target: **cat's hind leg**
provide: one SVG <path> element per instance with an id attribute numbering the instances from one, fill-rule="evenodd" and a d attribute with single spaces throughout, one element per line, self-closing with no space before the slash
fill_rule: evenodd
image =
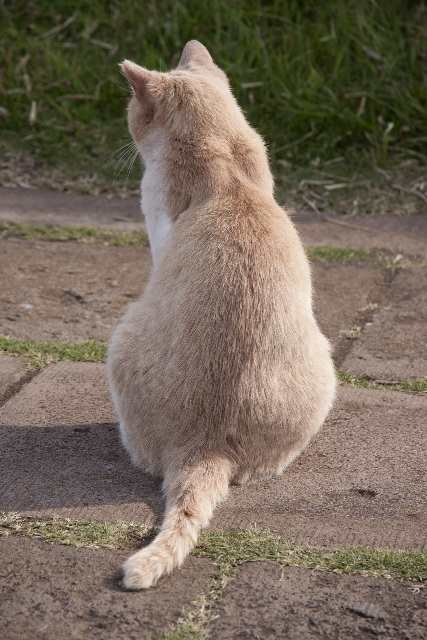
<path id="1" fill-rule="evenodd" d="M 128 559 L 123 566 L 123 586 L 130 590 L 148 589 L 163 575 L 167 574 L 182 564 L 185 558 L 195 546 L 200 529 L 207 526 L 216 505 L 227 496 L 233 465 L 227 457 L 214 455 L 201 459 L 193 465 L 182 468 L 172 480 L 167 476 L 165 480 L 165 489 L 167 496 L 165 517 L 160 531 L 154 541 Z"/>

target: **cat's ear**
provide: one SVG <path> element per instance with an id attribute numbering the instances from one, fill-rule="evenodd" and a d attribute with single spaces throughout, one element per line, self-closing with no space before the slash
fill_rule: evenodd
<path id="1" fill-rule="evenodd" d="M 191 40 L 184 47 L 178 67 L 184 67 L 191 63 L 206 67 L 211 67 L 215 65 L 209 51 L 201 43 L 196 40 Z"/>
<path id="2" fill-rule="evenodd" d="M 122 73 L 127 79 L 134 91 L 136 96 L 143 102 L 148 104 L 153 107 L 163 95 L 165 82 L 164 78 L 164 74 L 146 69 L 128 60 L 124 60 L 124 62 L 119 65 Z"/>

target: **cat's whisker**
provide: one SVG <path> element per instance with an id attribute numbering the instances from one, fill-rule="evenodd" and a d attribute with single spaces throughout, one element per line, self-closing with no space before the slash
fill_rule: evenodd
<path id="1" fill-rule="evenodd" d="M 133 141 L 131 139 L 131 141 L 125 144 L 118 149 L 112 152 L 103 162 L 106 163 L 106 166 L 109 166 L 115 161 L 117 154 L 122 155 L 123 151 L 121 150 L 124 150 L 130 147 L 134 147 L 135 146 Z"/>
<path id="2" fill-rule="evenodd" d="M 121 166 L 120 172 L 121 171 L 128 161 L 133 154 L 134 153 L 134 149 L 129 147 L 126 151 L 122 152 L 118 158 L 116 159 L 115 168 L 116 173 L 118 168 L 119 167 Z"/>
<path id="3" fill-rule="evenodd" d="M 125 150 L 121 152 L 119 156 L 115 159 L 114 172 L 114 179 L 115 181 L 122 171 L 127 165 L 134 152 L 134 147 L 130 147 Z"/>
<path id="4" fill-rule="evenodd" d="M 136 154 L 137 156 L 138 151 L 133 148 L 127 150 L 125 154 L 122 154 L 122 156 L 117 162 L 115 170 L 114 181 L 119 177 L 122 172 L 126 167 L 132 158 Z M 133 164 L 134 159 L 131 163 Z"/>
<path id="5" fill-rule="evenodd" d="M 110 86 L 121 89 L 122 90 L 132 95 L 132 92 L 130 88 L 121 86 L 120 85 L 112 84 Z"/>
<path id="6" fill-rule="evenodd" d="M 124 188 L 125 190 L 127 185 L 130 174 L 131 171 L 134 163 L 139 154 L 139 152 L 137 149 L 134 154 L 128 167 L 128 168 L 125 179 Z"/>
<path id="7" fill-rule="evenodd" d="M 117 151 L 116 156 L 113 160 L 115 161 L 115 169 L 117 174 L 118 167 L 120 167 L 119 174 L 127 164 L 135 152 L 137 152 L 137 147 L 132 139 L 131 142 L 123 147 Z"/>

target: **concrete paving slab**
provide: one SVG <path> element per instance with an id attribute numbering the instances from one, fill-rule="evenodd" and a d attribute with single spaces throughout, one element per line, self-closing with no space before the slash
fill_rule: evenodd
<path id="1" fill-rule="evenodd" d="M 427 405 L 424 397 L 407 394 L 341 387 L 336 406 L 325 426 L 308 448 L 280 478 L 244 487 L 233 487 L 228 500 L 216 510 L 211 528 L 238 529 L 257 525 L 303 543 L 337 546 L 344 544 L 364 544 L 407 548 L 425 546 L 427 526 L 426 487 L 423 452 L 427 419 Z M 163 510 L 160 481 L 133 467 L 121 447 L 102 364 L 78 363 L 59 363 L 48 368 L 6 404 L 0 414 L 1 461 L 0 506 L 3 510 L 38 515 L 58 515 L 75 518 L 106 520 L 129 520 L 151 523 L 160 522 Z"/>
<path id="2" fill-rule="evenodd" d="M 380 309 L 374 314 L 373 321 L 365 327 L 360 338 L 354 342 L 353 348 L 341 366 L 344 371 L 356 374 L 365 374 L 377 379 L 399 381 L 427 377 L 427 268 L 404 268 L 398 272 L 392 283 Z"/>
<path id="3" fill-rule="evenodd" d="M 15 357 L 0 353 L 0 405 L 8 399 L 30 376 L 28 371 L 26 368 L 24 358 Z"/>
<path id="4" fill-rule="evenodd" d="M 361 248 L 384 251 L 385 253 L 402 254 L 408 257 L 427 254 L 427 213 L 409 216 L 397 216 L 393 215 L 377 216 L 362 215 L 356 216 L 339 216 L 329 215 L 327 220 L 320 218 L 314 212 L 300 211 L 292 217 L 301 234 L 303 241 L 309 245 L 324 245 L 355 248 Z"/>
<path id="5" fill-rule="evenodd" d="M 38 242 L 16 238 L 0 239 L 0 271 L 2 275 L 2 285 L 0 291 L 0 333 L 13 337 L 53 341 L 81 341 L 93 339 L 107 341 L 129 302 L 139 297 L 149 276 L 151 265 L 151 256 L 148 247 L 118 247 L 68 242 L 62 243 Z"/>
<path id="6" fill-rule="evenodd" d="M 152 525 L 160 523 L 164 507 L 160 480 L 149 475 L 134 467 L 121 445 L 117 424 L 80 424 L 76 426 L 38 427 L 0 427 L 1 452 L 0 475 L 0 511 L 16 511 L 24 515 L 57 516 L 81 520 L 140 522 Z"/>
<path id="7" fill-rule="evenodd" d="M 347 330 L 358 325 L 366 307 L 369 302 L 377 302 L 380 298 L 381 286 L 384 282 L 385 273 L 380 266 L 374 263 L 361 261 L 347 264 L 336 263 L 316 262 L 312 264 L 314 294 L 313 298 L 315 314 L 321 328 L 333 345 L 336 364 L 340 364 L 343 357 L 352 346 L 351 342 L 342 337 L 341 331 Z"/>
<path id="8" fill-rule="evenodd" d="M 181 569 L 159 582 L 156 586 L 145 592 L 124 592 L 119 586 L 120 572 L 118 571 L 129 552 L 119 551 L 80 549 L 12 536 L 0 539 L 0 547 L 2 560 L 1 573 L 3 578 L 0 589 L 0 636 L 8 640 L 79 640 L 83 638 L 117 640 L 143 640 L 157 637 L 180 617 L 183 607 L 191 611 L 190 601 L 203 591 L 215 566 L 205 559 L 189 558 Z"/>
<path id="9" fill-rule="evenodd" d="M 422 548 L 427 544 L 427 524 L 425 462 L 425 430 L 427 422 L 427 403 L 424 397 L 399 393 L 343 387 L 339 391 L 337 403 L 327 422 L 309 447 L 285 472 L 280 478 L 246 487 L 235 487 L 227 501 L 216 510 L 211 527 L 230 529 L 245 528 L 255 525 L 266 528 L 298 542 L 332 547 L 347 544 L 363 544 L 381 547 Z"/>
<path id="10" fill-rule="evenodd" d="M 305 640 L 322 638 L 356 640 L 378 636 L 392 640 L 423 640 L 426 634 L 427 622 L 427 605 L 422 590 L 414 593 L 414 584 L 410 582 L 393 581 L 382 578 L 367 578 L 360 576 L 346 576 L 293 567 L 281 567 L 272 563 L 257 562 L 243 565 L 238 570 L 234 581 L 226 587 L 224 599 L 218 609 L 219 616 L 212 625 L 209 637 L 213 640 L 250 640 L 257 638 L 264 640 L 275 640 L 280 637 L 289 640 Z"/>
<path id="11" fill-rule="evenodd" d="M 6 188 L 0 186 L 0 221 L 7 222 L 48 224 L 54 226 L 91 226 L 127 231 L 145 228 L 140 207 L 140 197 L 133 197 L 124 199 L 117 197 L 71 194 L 44 189 Z"/>
<path id="12" fill-rule="evenodd" d="M 0 510 L 20 512 L 24 514 L 54 515 L 82 519 L 139 521 L 154 524 L 158 522 L 164 509 L 159 480 L 143 472 L 132 465 L 120 442 L 116 415 L 110 398 L 105 365 L 98 363 L 83 363 L 61 362 L 47 367 L 16 395 L 8 401 L 0 412 L 1 461 L 0 466 Z"/>
<path id="13" fill-rule="evenodd" d="M 117 418 L 110 396 L 108 385 L 105 365 L 101 363 L 94 363 L 72 362 L 63 361 L 49 366 L 44 369 L 0 410 L 0 426 L 35 427 L 44 426 L 49 427 L 69 425 L 76 426 L 83 424 L 102 424 L 116 422 Z"/>

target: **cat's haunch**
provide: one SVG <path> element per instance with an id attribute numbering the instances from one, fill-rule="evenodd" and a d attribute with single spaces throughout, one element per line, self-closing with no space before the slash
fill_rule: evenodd
<path id="1" fill-rule="evenodd" d="M 108 373 L 113 400 L 119 417 L 122 439 L 135 464 L 162 478 L 167 503 L 163 526 L 154 541 L 126 561 L 123 585 L 128 589 L 146 589 L 181 563 L 196 543 L 199 530 L 208 524 L 216 504 L 227 496 L 229 484 L 278 475 L 303 450 L 325 420 L 334 400 L 336 381 L 328 342 L 319 329 L 312 312 L 310 268 L 302 244 L 290 219 L 273 199 L 273 181 L 264 144 L 258 133 L 249 126 L 232 93 L 226 76 L 215 64 L 206 48 L 196 40 L 186 44 L 178 67 L 167 74 L 148 70 L 127 60 L 120 66 L 133 91 L 127 112 L 130 132 L 145 164 L 141 197 L 153 259 L 153 271 L 141 299 L 130 306 L 113 335 L 108 354 Z"/>

